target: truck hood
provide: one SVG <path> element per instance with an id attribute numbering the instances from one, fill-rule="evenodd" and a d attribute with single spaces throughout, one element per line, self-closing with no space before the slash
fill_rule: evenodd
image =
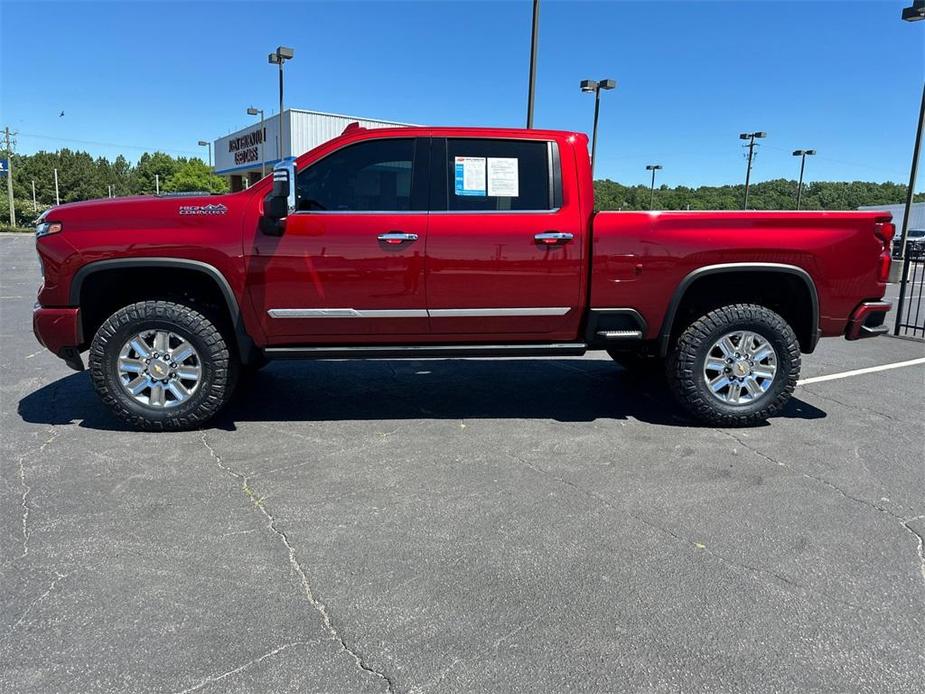
<path id="1" fill-rule="evenodd" d="M 65 232 L 86 229 L 144 229 L 182 226 L 190 222 L 203 223 L 224 220 L 239 213 L 249 196 L 247 191 L 237 193 L 217 195 L 173 196 L 136 196 L 106 199 L 99 199 L 70 203 L 51 208 L 42 216 L 41 220 L 62 222 Z"/>

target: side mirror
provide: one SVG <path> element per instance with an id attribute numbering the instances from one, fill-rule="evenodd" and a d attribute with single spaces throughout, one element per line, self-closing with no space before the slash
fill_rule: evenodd
<path id="1" fill-rule="evenodd" d="M 265 234 L 280 236 L 284 232 L 286 218 L 296 209 L 296 198 L 295 179 L 296 173 L 295 158 L 287 157 L 275 165 L 273 171 L 273 190 L 264 198 L 264 213 L 260 220 L 260 228 Z"/>

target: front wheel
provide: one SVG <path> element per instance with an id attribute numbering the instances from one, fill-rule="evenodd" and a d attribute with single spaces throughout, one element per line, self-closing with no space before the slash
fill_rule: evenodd
<path id="1" fill-rule="evenodd" d="M 237 375 L 237 363 L 220 331 L 207 317 L 187 306 L 167 301 L 144 301 L 127 306 L 117 311 L 105 321 L 94 336 L 89 353 L 89 370 L 95 388 L 103 400 L 119 418 L 142 430 L 183 430 L 197 427 L 212 417 L 230 398 Z"/>
<path id="2" fill-rule="evenodd" d="M 715 309 L 693 322 L 680 336 L 668 362 L 667 374 L 673 393 L 681 404 L 698 419 L 721 426 L 746 426 L 760 423 L 781 410 L 791 397 L 799 376 L 800 366 L 800 352 L 798 340 L 791 326 L 778 314 L 763 306 L 751 304 L 736 304 Z"/>

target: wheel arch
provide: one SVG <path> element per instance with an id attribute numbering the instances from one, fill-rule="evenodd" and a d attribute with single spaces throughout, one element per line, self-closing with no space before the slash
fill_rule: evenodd
<path id="1" fill-rule="evenodd" d="M 805 291 L 809 299 L 809 318 L 805 326 L 793 326 L 797 334 L 803 352 L 810 353 L 814 350 L 819 337 L 819 301 L 816 285 L 809 273 L 804 269 L 796 265 L 762 262 L 741 262 L 710 265 L 695 269 L 686 275 L 677 286 L 672 296 L 659 333 L 659 355 L 663 357 L 667 355 L 673 338 L 677 332 L 677 322 L 679 311 L 690 291 L 698 281 L 726 274 L 737 275 L 744 273 L 759 273 L 771 275 L 777 274 L 791 281 L 796 280 Z M 737 302 L 733 298 L 730 303 Z"/>
<path id="2" fill-rule="evenodd" d="M 95 261 L 81 267 L 73 276 L 69 291 L 69 304 L 82 307 L 81 314 L 84 314 L 82 303 L 83 292 L 88 279 L 102 273 L 160 268 L 180 270 L 193 273 L 207 280 L 217 290 L 223 301 L 229 323 L 234 333 L 234 337 L 238 353 L 243 363 L 248 363 L 256 354 L 254 342 L 246 330 L 236 296 L 225 276 L 216 267 L 205 262 L 189 259 L 162 257 L 136 257 L 111 259 Z M 92 331 L 86 331 L 81 317 L 81 330 L 86 339 L 92 338 Z"/>

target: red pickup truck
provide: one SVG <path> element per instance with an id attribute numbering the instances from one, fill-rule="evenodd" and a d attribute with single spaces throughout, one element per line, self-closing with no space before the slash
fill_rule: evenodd
<path id="1" fill-rule="evenodd" d="M 798 380 L 801 354 L 812 352 L 820 336 L 843 336 L 849 340 L 881 334 L 890 305 L 882 300 L 890 266 L 891 215 L 879 212 L 595 212 L 586 136 L 571 132 L 515 129 L 425 128 L 365 129 L 352 125 L 340 136 L 297 158 L 280 161 L 271 175 L 241 193 L 191 197 L 139 197 L 81 202 L 52 208 L 38 220 L 36 241 L 44 276 L 33 318 L 37 340 L 77 370 L 84 369 L 81 353 L 87 350 L 94 388 L 119 417 L 142 429 L 180 429 L 200 426 L 228 402 L 239 376 L 273 359 L 571 355 L 602 349 L 629 369 L 664 365 L 673 394 L 697 417 L 720 426 L 759 423 L 784 407 Z"/>

